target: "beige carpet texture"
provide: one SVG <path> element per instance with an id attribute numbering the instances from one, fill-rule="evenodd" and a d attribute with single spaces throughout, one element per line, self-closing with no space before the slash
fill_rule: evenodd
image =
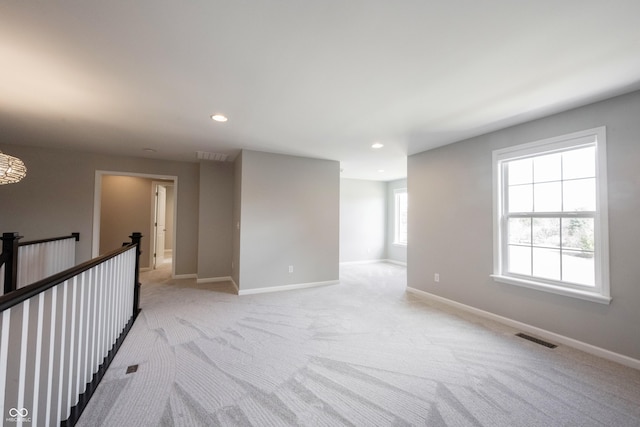
<path id="1" fill-rule="evenodd" d="M 504 426 L 640 426 L 640 371 L 561 346 L 551 349 L 516 336 L 519 331 L 421 298 L 406 291 L 406 269 L 400 266 L 384 263 L 341 266 L 340 284 L 282 292 L 238 296 L 230 283 L 196 284 L 194 280 L 171 280 L 166 268 L 142 275 L 141 313 L 79 421 L 78 426 Z M 127 373 L 128 367 L 137 365 L 137 371 Z"/>

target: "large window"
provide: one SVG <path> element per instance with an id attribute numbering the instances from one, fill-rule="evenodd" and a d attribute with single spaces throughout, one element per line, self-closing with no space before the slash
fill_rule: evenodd
<path id="1" fill-rule="evenodd" d="M 494 278 L 499 281 L 605 303 L 609 303 L 606 195 L 606 151 L 605 128 L 601 127 L 572 134 L 494 151 L 494 184 L 495 214 L 494 237 Z"/>
<path id="2" fill-rule="evenodd" d="M 394 205 L 395 209 L 394 228 L 394 244 L 403 245 L 407 245 L 407 219 L 408 199 L 407 188 L 403 189 L 396 189 L 394 192 Z"/>

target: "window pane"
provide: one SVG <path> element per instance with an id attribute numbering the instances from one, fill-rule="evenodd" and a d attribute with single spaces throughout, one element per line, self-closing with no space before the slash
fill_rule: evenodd
<path id="1" fill-rule="evenodd" d="M 531 218 L 510 218 L 508 224 L 508 240 L 510 244 L 531 244 Z"/>
<path id="2" fill-rule="evenodd" d="M 555 249 L 539 248 L 533 247 L 533 276 L 555 280 L 561 280 L 560 271 L 560 265 L 561 259 L 560 254 L 560 250 Z"/>
<path id="3" fill-rule="evenodd" d="M 582 251 L 594 251 L 595 244 L 594 229 L 594 218 L 571 218 L 562 220 L 562 245 L 563 249 L 570 249 Z"/>
<path id="4" fill-rule="evenodd" d="M 594 254 L 574 251 L 562 251 L 562 264 L 563 268 L 562 273 L 562 280 L 578 284 L 593 286 L 595 285 L 595 267 Z"/>
<path id="5" fill-rule="evenodd" d="M 596 211 L 596 197 L 595 178 L 586 178 L 563 182 L 563 211 L 567 212 L 582 211 Z"/>
<path id="6" fill-rule="evenodd" d="M 595 147 L 589 147 L 580 149 L 568 151 L 563 153 L 563 179 L 570 179 L 591 177 L 595 177 Z"/>
<path id="7" fill-rule="evenodd" d="M 561 179 L 562 164 L 561 162 L 562 158 L 560 152 L 555 154 L 553 154 L 536 157 L 533 159 L 534 177 L 534 182 L 540 182 L 557 181 Z"/>
<path id="8" fill-rule="evenodd" d="M 531 248 L 526 246 L 521 246 L 509 245 L 508 254 L 508 271 L 511 273 L 526 275 L 531 275 Z"/>
<path id="9" fill-rule="evenodd" d="M 601 215 L 597 209 L 607 209 L 607 176 L 598 172 L 606 151 L 606 128 L 599 127 L 529 143 L 493 150 L 494 190 L 495 223 L 494 236 L 494 276 L 497 281 L 526 285 L 537 289 L 588 299 L 606 297 L 599 302 L 606 303 L 610 298 L 608 270 L 607 215 Z"/>
<path id="10" fill-rule="evenodd" d="M 557 248 L 560 248 L 560 218 L 537 218 L 533 220 L 533 245 L 538 246 L 545 246 Z"/>
<path id="11" fill-rule="evenodd" d="M 561 189 L 561 182 L 553 182 L 541 184 L 534 184 L 534 212 L 557 212 L 561 211 L 562 194 Z"/>
<path id="12" fill-rule="evenodd" d="M 512 213 L 517 212 L 531 212 L 533 209 L 533 185 L 518 185 L 509 187 L 508 202 L 508 212 Z"/>
<path id="13" fill-rule="evenodd" d="M 525 159 L 521 160 L 512 161 L 507 164 L 508 170 L 508 185 L 524 184 L 533 182 L 533 163 L 532 159 Z"/>

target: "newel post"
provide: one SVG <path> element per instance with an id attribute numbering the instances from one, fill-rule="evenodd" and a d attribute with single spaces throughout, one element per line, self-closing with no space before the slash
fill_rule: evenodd
<path id="1" fill-rule="evenodd" d="M 141 247 L 141 238 L 144 236 L 139 232 L 133 232 L 131 236 L 130 236 L 132 243 L 137 245 L 136 254 L 134 286 L 133 316 L 134 320 L 136 318 L 140 310 L 139 307 L 140 287 L 139 276 L 140 263 Z"/>
<path id="2" fill-rule="evenodd" d="M 2 249 L 1 258 L 5 266 L 4 289 L 4 294 L 6 294 L 17 289 L 18 256 L 18 250 L 19 244 L 18 240 L 22 237 L 16 232 L 10 232 L 8 233 L 3 233 L 1 238 L 2 242 Z"/>

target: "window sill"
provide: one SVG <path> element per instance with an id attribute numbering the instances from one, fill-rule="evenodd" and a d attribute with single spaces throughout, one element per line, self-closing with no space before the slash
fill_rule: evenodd
<path id="1" fill-rule="evenodd" d="M 392 245 L 394 246 L 403 247 L 407 247 L 407 243 L 401 243 L 393 242 Z"/>
<path id="2" fill-rule="evenodd" d="M 575 289 L 565 288 L 544 283 L 526 280 L 494 274 L 490 276 L 497 282 L 505 283 L 518 286 L 542 291 L 589 301 L 604 304 L 610 304 L 612 298 L 595 292 L 591 292 Z"/>

